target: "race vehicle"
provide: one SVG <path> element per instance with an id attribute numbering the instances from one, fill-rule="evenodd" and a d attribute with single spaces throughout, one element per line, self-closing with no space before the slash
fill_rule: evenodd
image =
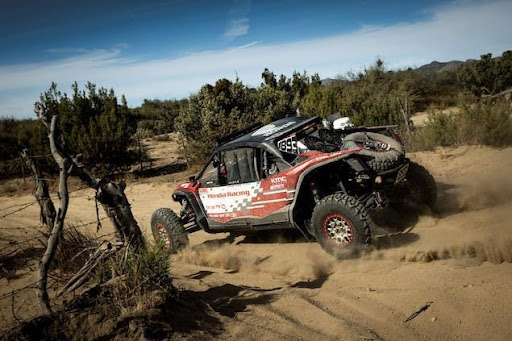
<path id="1" fill-rule="evenodd" d="M 317 240 L 324 250 L 334 255 L 354 250 L 371 243 L 373 225 L 370 217 L 372 213 L 389 205 L 405 204 L 434 206 L 437 196 L 435 180 L 426 169 L 406 158 L 402 142 L 394 130 L 397 126 L 355 127 L 344 119 L 335 119 L 330 122 L 317 117 L 287 117 L 264 126 L 254 125 L 230 135 L 220 141 L 206 165 L 198 175 L 179 185 L 172 195 L 172 199 L 182 205 L 178 215 L 169 208 L 160 208 L 153 213 L 151 220 L 152 232 L 156 240 L 161 241 L 169 252 L 174 253 L 188 245 L 188 234 L 202 229 L 209 233 L 231 232 L 235 235 L 267 230 L 297 229 L 309 240 Z"/>

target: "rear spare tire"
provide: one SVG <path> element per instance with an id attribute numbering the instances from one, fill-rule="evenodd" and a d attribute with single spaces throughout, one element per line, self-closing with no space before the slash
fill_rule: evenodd
<path id="1" fill-rule="evenodd" d="M 179 217 L 169 208 L 160 208 L 154 212 L 151 218 L 151 227 L 152 233 L 156 242 L 162 242 L 165 249 L 170 253 L 175 253 L 189 245 L 188 235 Z"/>
<path id="2" fill-rule="evenodd" d="M 311 221 L 311 228 L 314 233 L 317 240 L 325 251 L 335 256 L 341 256 L 352 253 L 360 248 L 362 245 L 369 244 L 371 240 L 371 234 L 369 220 L 364 206 L 355 198 L 342 193 L 337 193 L 325 197 L 318 202 L 313 211 Z"/>
<path id="3" fill-rule="evenodd" d="M 404 149 L 401 143 L 393 138 L 382 134 L 369 132 L 358 132 L 347 135 L 343 140 L 342 149 L 351 149 L 362 148 L 357 154 L 372 157 L 367 163 L 370 168 L 377 172 L 382 172 L 396 167 L 403 162 L 405 155 Z M 371 142 L 372 147 L 368 146 L 368 142 Z"/>

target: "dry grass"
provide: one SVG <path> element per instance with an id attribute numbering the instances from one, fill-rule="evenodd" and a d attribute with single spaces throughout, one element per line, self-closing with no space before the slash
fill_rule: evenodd
<path id="1" fill-rule="evenodd" d="M 100 265 L 96 271 L 96 280 L 109 288 L 113 305 L 121 315 L 125 315 L 140 312 L 154 308 L 165 300 L 169 293 L 174 291 L 169 273 L 169 256 L 161 245 L 152 245 L 139 252 L 135 252 L 130 247 L 115 254 Z"/>

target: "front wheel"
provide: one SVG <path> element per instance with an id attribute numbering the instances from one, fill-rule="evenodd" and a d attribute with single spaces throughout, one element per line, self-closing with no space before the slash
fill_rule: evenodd
<path id="1" fill-rule="evenodd" d="M 151 218 L 151 230 L 156 242 L 162 242 L 165 249 L 170 253 L 175 253 L 189 245 L 188 235 L 179 217 L 169 208 L 160 208 L 154 212 Z"/>
<path id="2" fill-rule="evenodd" d="M 312 230 L 315 234 L 317 240 L 323 249 L 332 255 L 339 256 L 356 251 L 363 245 L 371 243 L 371 235 L 370 226 L 366 211 L 363 205 L 355 198 L 342 193 L 337 193 L 325 197 L 318 202 L 315 207 L 312 214 L 311 223 Z"/>

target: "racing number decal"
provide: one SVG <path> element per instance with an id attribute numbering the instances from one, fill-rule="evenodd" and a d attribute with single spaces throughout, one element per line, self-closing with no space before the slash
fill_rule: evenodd
<path id="1" fill-rule="evenodd" d="M 297 141 L 296 136 L 294 135 L 289 137 L 288 137 L 281 140 L 277 142 L 278 149 L 284 152 L 295 154 L 298 154 Z"/>

